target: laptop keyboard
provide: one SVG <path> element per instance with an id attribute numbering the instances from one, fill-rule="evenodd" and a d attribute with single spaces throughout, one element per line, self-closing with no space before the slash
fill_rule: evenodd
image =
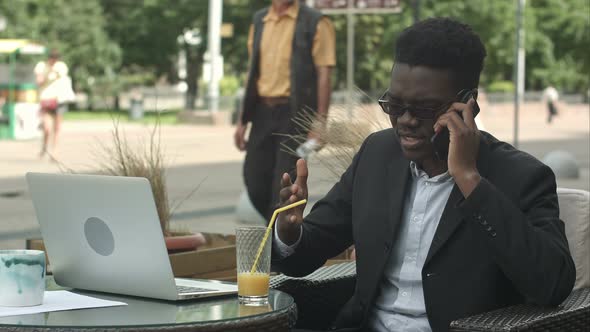
<path id="1" fill-rule="evenodd" d="M 179 294 L 194 293 L 209 292 L 214 291 L 216 290 L 210 289 L 202 288 L 190 286 L 182 286 L 176 285 L 177 290 Z"/>

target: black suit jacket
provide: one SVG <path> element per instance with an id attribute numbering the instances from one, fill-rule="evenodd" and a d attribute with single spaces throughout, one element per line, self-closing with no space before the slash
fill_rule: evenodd
<path id="1" fill-rule="evenodd" d="M 446 331 L 453 320 L 502 307 L 528 302 L 544 305 L 557 305 L 570 294 L 575 280 L 575 267 L 569 251 L 563 223 L 559 218 L 559 211 L 554 173 L 549 168 L 531 156 L 499 141 L 483 131 L 476 165 L 483 179 L 469 197 L 465 200 L 456 184 L 452 190 L 431 244 L 422 272 L 425 302 L 428 319 L 434 331 Z M 370 135 L 363 144 L 350 166 L 326 196 L 316 204 L 304 222 L 301 241 L 294 254 L 274 263 L 277 269 L 290 276 L 304 276 L 323 265 L 327 259 L 338 254 L 354 243 L 356 250 L 357 281 L 354 295 L 342 310 L 335 322 L 335 327 L 367 327 L 368 312 L 376 297 L 387 259 L 392 253 L 393 242 L 399 229 L 410 176 L 409 161 L 404 158 L 398 139 L 392 128 Z"/>

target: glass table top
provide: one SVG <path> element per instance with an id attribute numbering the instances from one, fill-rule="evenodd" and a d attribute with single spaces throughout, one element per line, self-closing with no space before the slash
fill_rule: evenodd
<path id="1" fill-rule="evenodd" d="M 271 289 L 269 295 L 269 305 L 260 307 L 245 306 L 238 303 L 237 295 L 232 295 L 175 302 L 102 293 L 90 292 L 76 290 L 75 293 L 113 301 L 119 301 L 129 304 L 124 306 L 51 312 L 16 316 L 0 317 L 0 327 L 4 326 L 57 327 L 123 327 L 146 326 L 164 326 L 190 324 L 231 320 L 266 314 L 286 309 L 293 305 L 293 298 L 285 293 Z M 47 277 L 47 291 L 65 289 L 53 283 L 53 278 Z"/>

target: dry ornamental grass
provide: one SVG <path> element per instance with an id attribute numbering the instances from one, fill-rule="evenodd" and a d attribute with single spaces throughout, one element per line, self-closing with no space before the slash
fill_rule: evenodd
<path id="1" fill-rule="evenodd" d="M 315 153 L 314 159 L 327 169 L 337 178 L 348 168 L 363 142 L 372 133 L 390 127 L 389 119 L 381 110 L 377 103 L 367 104 L 361 103 L 360 100 L 370 98 L 358 88 L 353 97 L 354 102 L 348 107 L 344 105 L 332 105 L 327 119 L 317 118 L 312 110 L 308 109 L 300 113 L 293 121 L 298 128 L 305 132 L 312 130 L 318 133 L 322 141 L 322 148 Z M 296 141 L 299 145 L 306 141 L 307 135 L 300 134 L 288 136 Z M 284 145 L 283 150 L 295 155 L 295 151 Z"/>
<path id="2" fill-rule="evenodd" d="M 118 121 L 114 120 L 114 127 L 112 133 L 112 146 L 102 144 L 102 150 L 99 154 L 99 167 L 102 174 L 117 176 L 142 177 L 146 178 L 150 183 L 156 206 L 162 230 L 165 236 L 170 234 L 169 224 L 171 213 L 168 200 L 165 173 L 164 155 L 160 143 L 160 122 L 156 123 L 150 133 L 149 144 L 138 149 L 135 149 L 131 146 L 119 127 Z"/>

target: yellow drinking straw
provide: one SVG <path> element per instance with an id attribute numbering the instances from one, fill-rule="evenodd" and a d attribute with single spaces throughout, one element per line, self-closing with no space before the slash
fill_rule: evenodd
<path id="1" fill-rule="evenodd" d="M 306 203 L 308 200 L 304 199 L 288 205 L 277 209 L 274 212 L 267 227 L 265 234 L 260 245 L 258 249 L 257 254 L 250 273 L 254 273 L 259 259 L 264 247 L 268 237 L 272 229 L 275 220 L 278 214 L 282 212 L 298 206 Z"/>

